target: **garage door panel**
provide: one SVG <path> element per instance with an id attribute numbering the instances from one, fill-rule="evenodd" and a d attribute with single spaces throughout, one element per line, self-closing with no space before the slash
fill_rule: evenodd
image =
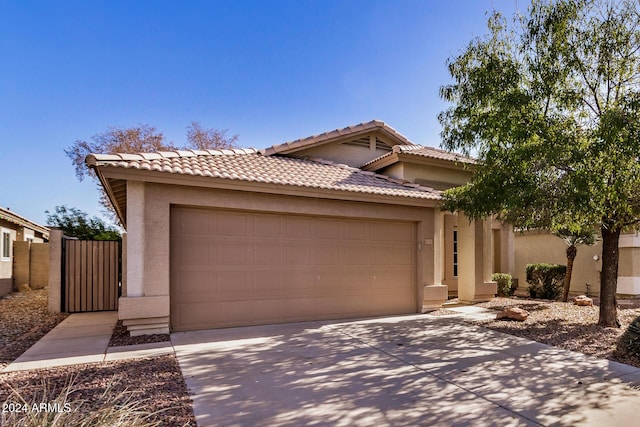
<path id="1" fill-rule="evenodd" d="M 278 270 L 276 271 L 266 271 L 262 270 L 262 271 L 253 272 L 251 283 L 253 284 L 252 289 L 252 293 L 255 298 L 274 298 L 279 299 L 287 296 L 283 271 Z"/>
<path id="2" fill-rule="evenodd" d="M 285 236 L 289 239 L 308 239 L 313 237 L 311 225 L 312 225 L 312 220 L 308 218 L 304 217 L 296 217 L 291 216 L 285 217 L 286 227 L 286 232 Z"/>
<path id="3" fill-rule="evenodd" d="M 286 254 L 286 265 L 296 266 L 307 265 L 311 263 L 310 251 L 310 247 L 308 241 L 298 240 L 288 240 L 284 245 L 284 251 Z"/>
<path id="4" fill-rule="evenodd" d="M 319 218 L 316 223 L 315 234 L 315 238 L 319 240 L 339 240 L 341 237 L 342 223 L 340 220 Z"/>
<path id="5" fill-rule="evenodd" d="M 217 264 L 230 265 L 247 265 L 251 263 L 249 257 L 249 247 L 245 239 L 240 238 L 236 239 L 230 239 L 226 238 L 224 239 L 220 239 L 217 243 L 217 250 L 218 258 L 209 260 L 215 265 Z"/>
<path id="6" fill-rule="evenodd" d="M 174 330 L 199 329 L 310 320 L 355 317 L 416 312 L 415 258 L 415 225 L 411 223 L 396 224 L 382 221 L 298 216 L 294 215 L 240 212 L 173 207 L 172 211 L 171 248 L 171 323 Z M 189 220 L 197 221 L 199 226 L 184 226 Z M 399 230 L 402 238 L 392 237 Z"/>
<path id="7" fill-rule="evenodd" d="M 405 266 L 414 265 L 411 259 L 415 251 L 412 243 L 410 247 L 406 245 L 401 246 L 397 244 L 393 245 L 389 245 L 387 249 L 387 256 L 386 265 L 397 266 Z"/>
<path id="8" fill-rule="evenodd" d="M 172 226 L 177 235 L 184 235 L 186 234 L 197 235 L 203 232 L 209 232 L 215 228 L 215 219 L 208 215 L 206 211 L 202 210 L 190 210 L 182 212 L 178 220 L 173 222 Z"/>
<path id="9" fill-rule="evenodd" d="M 261 239 L 254 240 L 251 247 L 252 251 L 252 260 L 254 265 L 281 265 L 284 261 L 283 243 L 281 241 L 274 239 L 268 240 L 260 238 Z"/>
<path id="10" fill-rule="evenodd" d="M 349 220 L 344 222 L 344 227 L 343 238 L 347 240 L 368 240 L 368 224 L 360 222 Z"/>
<path id="11" fill-rule="evenodd" d="M 249 222 L 251 217 L 247 214 L 241 214 L 229 212 L 220 212 L 217 216 L 216 225 L 217 223 L 215 234 L 222 236 L 245 237 L 249 234 Z"/>
<path id="12" fill-rule="evenodd" d="M 196 238 L 181 238 L 182 244 L 179 245 L 180 249 L 175 253 L 176 261 L 182 265 L 201 265 L 206 263 L 211 259 L 215 259 L 217 256 L 217 244 L 209 240 L 198 237 Z"/>
<path id="13" fill-rule="evenodd" d="M 281 237 L 283 233 L 282 228 L 282 223 L 283 221 L 281 217 L 272 215 L 268 215 L 254 214 L 253 219 L 253 236 L 257 238 L 277 238 Z"/>
<path id="14" fill-rule="evenodd" d="M 246 295 L 250 295 L 252 291 L 250 276 L 250 272 L 242 270 L 220 270 L 220 271 L 208 273 L 216 279 L 211 282 L 215 285 L 210 290 L 211 293 L 215 293 L 216 299 L 222 301 L 244 299 Z M 206 297 L 207 300 L 211 299 L 211 295 Z"/>
<path id="15" fill-rule="evenodd" d="M 355 242 L 349 241 L 342 244 L 339 248 L 340 256 L 344 266 L 362 265 L 370 265 L 368 257 L 368 247 L 366 242 Z"/>
<path id="16" fill-rule="evenodd" d="M 336 249 L 336 243 L 331 241 L 317 241 L 312 248 L 312 255 L 311 260 L 314 265 L 319 266 L 323 266 L 340 265 L 340 258 L 339 253 Z"/>
<path id="17" fill-rule="evenodd" d="M 394 223 L 390 224 L 391 231 L 389 237 L 391 241 L 409 243 L 414 243 L 416 238 L 415 231 L 413 228 L 406 227 L 406 224 L 401 224 Z"/>

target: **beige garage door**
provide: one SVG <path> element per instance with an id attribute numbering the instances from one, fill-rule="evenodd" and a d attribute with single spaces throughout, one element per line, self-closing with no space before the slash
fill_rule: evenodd
<path id="1" fill-rule="evenodd" d="M 416 232 L 414 223 L 345 219 L 173 207 L 171 213 L 171 322 L 173 330 L 186 330 L 390 314 L 416 312 L 415 260 Z"/>

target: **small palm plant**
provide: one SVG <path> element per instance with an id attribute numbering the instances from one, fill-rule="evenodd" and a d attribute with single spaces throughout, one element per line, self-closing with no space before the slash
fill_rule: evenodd
<path id="1" fill-rule="evenodd" d="M 553 234 L 562 239 L 568 246 L 566 250 L 567 262 L 567 266 L 562 295 L 562 301 L 567 302 L 569 293 L 573 268 L 574 261 L 577 255 L 577 246 L 582 245 L 594 245 L 598 239 L 596 232 L 592 228 L 582 227 L 577 228 L 562 228 L 554 231 Z"/>

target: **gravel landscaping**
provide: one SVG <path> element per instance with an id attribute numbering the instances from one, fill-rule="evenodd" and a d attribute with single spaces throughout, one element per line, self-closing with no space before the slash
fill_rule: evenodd
<path id="1" fill-rule="evenodd" d="M 173 354 L 151 358 L 61 367 L 37 370 L 0 373 L 0 401 L 4 404 L 20 404 L 20 398 L 12 392 L 12 388 L 27 402 L 50 402 L 70 380 L 74 378 L 74 391 L 67 397 L 72 409 L 87 414 L 94 413 L 105 406 L 103 394 L 107 391 L 110 396 L 118 396 L 115 403 L 107 406 L 118 408 L 127 398 L 140 405 L 136 409 L 153 414 L 147 421 L 164 426 L 196 426 L 191 403 L 177 360 Z M 0 370 L 9 364 L 69 315 L 47 312 L 47 290 L 36 290 L 24 293 L 13 293 L 0 300 Z M 125 329 L 121 327 L 114 331 L 112 341 L 115 346 L 168 340 L 168 335 L 144 337 L 129 337 Z M 128 419 L 115 425 L 129 426 Z M 42 399 L 46 388 L 48 397 Z M 61 420 L 55 425 L 65 425 Z"/>
<path id="2" fill-rule="evenodd" d="M 48 313 L 48 293 L 46 289 L 34 290 L 23 293 L 12 293 L 0 299 L 0 370 L 13 361 L 69 315 L 64 313 Z"/>
<path id="3" fill-rule="evenodd" d="M 143 344 L 149 343 L 164 342 L 170 341 L 170 334 L 156 334 L 136 336 L 131 336 L 127 329 L 122 323 L 122 321 L 118 321 L 115 328 L 109 343 L 109 347 L 117 346 L 121 346 Z"/>
<path id="4" fill-rule="evenodd" d="M 526 310 L 530 313 L 529 317 L 523 322 L 507 320 L 467 320 L 471 323 L 498 331 L 522 337 L 543 343 L 578 352 L 635 366 L 640 368 L 640 358 L 625 354 L 617 349 L 617 342 L 628 326 L 634 319 L 640 316 L 640 308 L 625 308 L 617 309 L 622 328 L 603 328 L 597 325 L 599 313 L 599 306 L 578 306 L 570 302 L 562 302 L 543 300 L 536 300 L 517 298 L 494 298 L 489 302 L 479 304 L 475 306 L 496 309 L 496 313 L 507 307 L 517 307 Z M 445 308 L 429 314 L 440 315 L 450 315 L 455 313 Z"/>
<path id="5" fill-rule="evenodd" d="M 88 415 L 94 413 L 104 406 L 104 394 L 107 389 L 110 396 L 117 396 L 123 392 L 140 405 L 137 409 L 146 413 L 153 414 L 148 420 L 162 426 L 196 426 L 189 397 L 175 355 L 168 355 L 152 358 L 128 360 L 123 361 L 61 367 L 30 371 L 22 371 L 0 374 L 0 401 L 7 405 L 21 404 L 21 399 L 11 392 L 12 387 L 27 402 L 42 402 L 49 403 L 53 400 L 52 396 L 57 396 L 73 375 L 74 379 L 75 389 L 67 398 L 71 411 L 78 411 Z M 112 406 L 116 408 L 126 399 L 117 399 Z M 126 426 L 130 423 L 125 420 L 116 425 Z M 45 387 L 48 389 L 47 398 L 42 398 Z M 63 426 L 62 422 L 54 425 Z"/>

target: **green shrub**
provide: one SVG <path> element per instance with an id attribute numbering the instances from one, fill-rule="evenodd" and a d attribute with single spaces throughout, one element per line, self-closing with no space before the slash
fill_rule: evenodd
<path id="1" fill-rule="evenodd" d="M 497 282 L 497 290 L 498 296 L 503 297 L 507 297 L 512 296 L 515 290 L 512 285 L 512 276 L 507 273 L 494 273 L 491 277 L 492 281 Z"/>
<path id="2" fill-rule="evenodd" d="M 528 264 L 526 267 L 526 279 L 529 286 L 529 292 L 531 297 L 551 300 L 555 300 L 561 295 L 566 271 L 566 266 L 554 264 Z"/>
<path id="3" fill-rule="evenodd" d="M 636 357 L 640 357 L 640 316 L 632 321 L 625 332 L 621 336 L 617 344 L 618 349 L 626 354 L 631 355 Z"/>

